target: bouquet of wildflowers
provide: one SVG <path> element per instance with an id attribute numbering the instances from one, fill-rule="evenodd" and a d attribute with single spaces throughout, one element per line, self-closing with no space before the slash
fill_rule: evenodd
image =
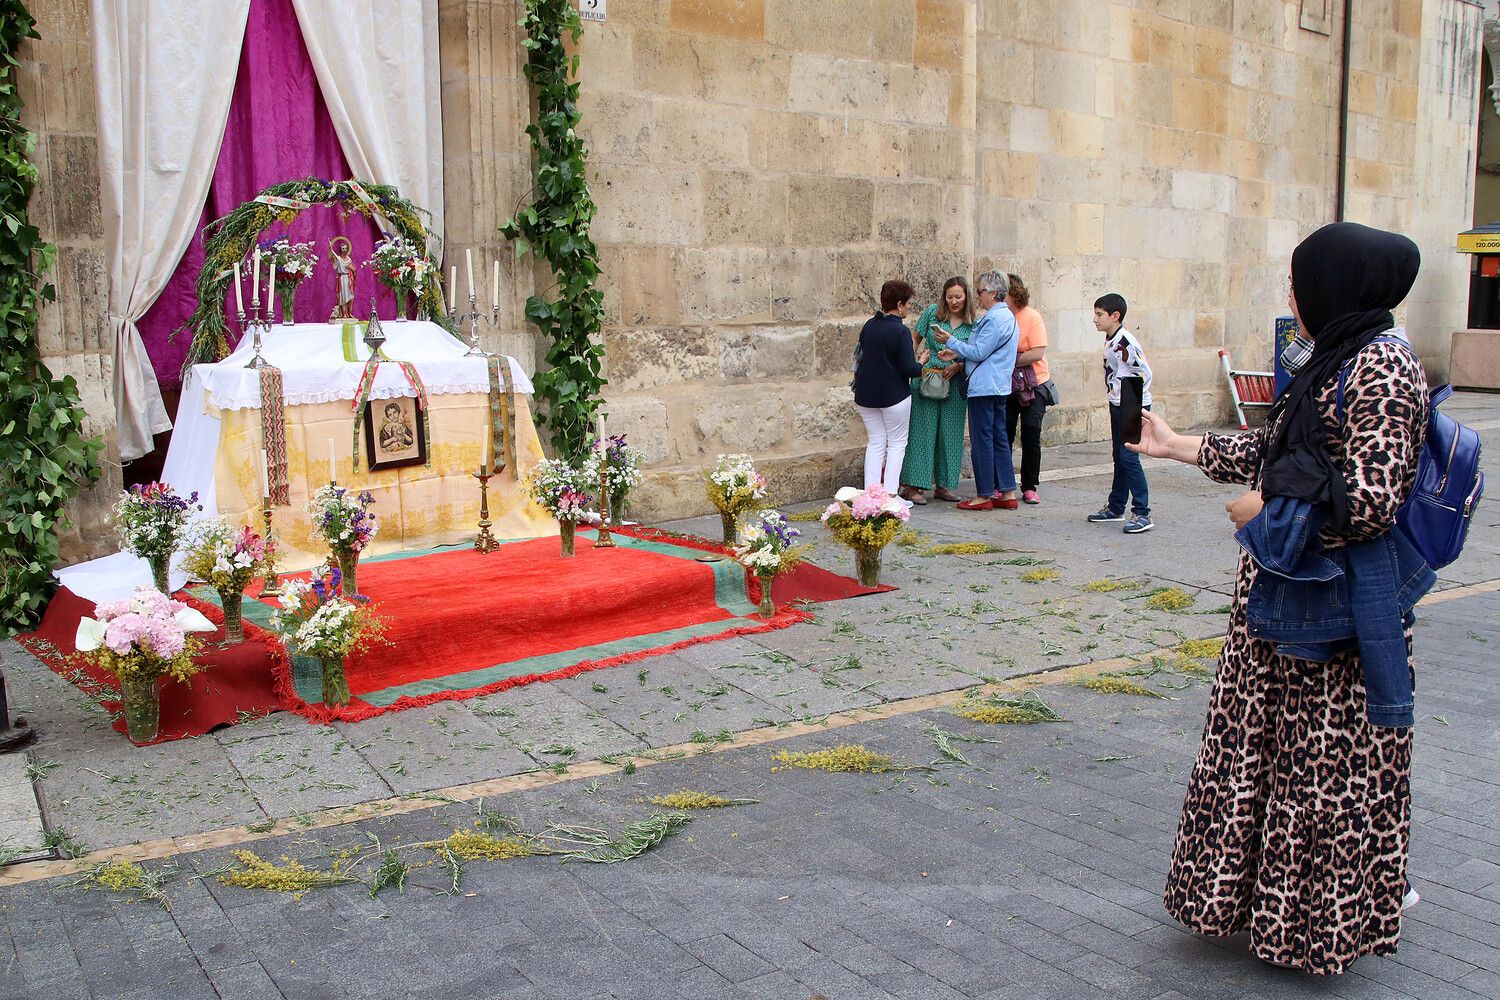
<path id="1" fill-rule="evenodd" d="M 545 509 L 556 519 L 565 523 L 598 523 L 601 517 L 589 508 L 593 498 L 588 492 L 588 483 L 584 473 L 559 459 L 544 459 L 531 469 L 526 478 L 525 487 L 528 497 Z"/>
<path id="2" fill-rule="evenodd" d="M 351 697 L 345 672 L 344 657 L 379 640 L 383 628 L 364 598 L 346 596 L 340 571 L 334 568 L 319 573 L 309 580 L 295 580 L 284 584 L 279 609 L 271 618 L 271 627 L 282 639 L 291 652 L 320 659 L 322 667 L 322 701 L 328 705 L 346 705 Z"/>
<path id="3" fill-rule="evenodd" d="M 708 496 L 716 509 L 725 514 L 737 515 L 749 509 L 765 498 L 767 491 L 767 480 L 757 472 L 749 455 L 741 454 L 724 455 L 720 454 L 714 467 L 705 473 Z"/>
<path id="4" fill-rule="evenodd" d="M 75 644 L 79 652 L 87 654 L 102 668 L 122 681 L 170 676 L 179 681 L 186 681 L 200 669 L 191 659 L 199 645 L 188 634 L 215 631 L 215 627 L 202 613 L 151 588 L 141 585 L 132 598 L 97 605 L 94 618 L 83 618 L 78 625 Z"/>
<path id="5" fill-rule="evenodd" d="M 795 543 L 801 534 L 779 510 L 761 510 L 752 522 L 741 529 L 738 543 L 733 552 L 742 565 L 761 576 L 771 576 L 790 569 L 805 558 L 807 546 Z"/>
<path id="6" fill-rule="evenodd" d="M 427 255 L 402 236 L 392 234 L 375 246 L 369 262 L 377 279 L 396 292 L 416 291 L 435 267 Z"/>
<path id="7" fill-rule="evenodd" d="M 594 487 L 599 484 L 602 470 L 608 489 L 612 521 L 619 521 L 624 510 L 625 501 L 629 494 L 641 481 L 639 451 L 627 443 L 625 435 L 613 435 L 604 441 L 594 440 L 583 468 L 583 480 Z"/>
<path id="8" fill-rule="evenodd" d="M 882 551 L 896 536 L 911 516 L 907 507 L 879 484 L 863 491 L 850 487 L 841 488 L 835 496 L 835 500 L 824 512 L 821 519 L 838 541 L 854 550 L 860 582 L 867 586 L 878 586 Z"/>
<path id="9" fill-rule="evenodd" d="M 313 496 L 306 508 L 316 534 L 321 537 L 336 555 L 360 552 L 369 546 L 378 532 L 378 518 L 371 511 L 375 498 L 367 491 L 356 492 L 336 485 L 329 485 L 320 488 Z"/>
<path id="10" fill-rule="evenodd" d="M 146 559 L 163 558 L 172 555 L 193 511 L 201 509 L 196 491 L 185 499 L 178 496 L 170 485 L 158 481 L 143 485 L 137 484 L 122 493 L 113 510 L 113 515 L 124 550 Z"/>
<path id="11" fill-rule="evenodd" d="M 286 236 L 275 240 L 263 242 L 259 245 L 264 262 L 267 258 L 276 267 L 276 284 L 278 293 L 284 296 L 288 290 L 295 291 L 299 285 L 312 276 L 314 268 L 319 259 L 314 252 L 315 246 L 312 242 L 292 243 Z"/>
<path id="12" fill-rule="evenodd" d="M 224 518 L 203 518 L 193 524 L 188 531 L 183 567 L 192 577 L 202 580 L 219 590 L 243 591 L 253 578 L 265 572 L 267 559 L 274 553 L 274 541 L 262 537 L 247 526 L 235 531 Z"/>

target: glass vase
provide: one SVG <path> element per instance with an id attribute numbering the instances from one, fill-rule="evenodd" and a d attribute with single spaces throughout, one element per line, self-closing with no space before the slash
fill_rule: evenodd
<path id="1" fill-rule="evenodd" d="M 351 599 L 358 596 L 357 579 L 357 571 L 360 553 L 356 550 L 342 550 L 335 553 L 337 559 L 342 582 L 342 593 L 344 597 Z"/>
<path id="2" fill-rule="evenodd" d="M 345 668 L 345 658 L 341 655 L 320 656 L 322 675 L 322 701 L 324 705 L 343 706 L 351 701 L 351 694 L 348 686 Z"/>
<path id="3" fill-rule="evenodd" d="M 282 320 L 284 325 L 294 325 L 294 302 L 297 290 L 297 285 L 279 286 L 277 290 L 281 297 L 281 304 Z"/>
<path id="4" fill-rule="evenodd" d="M 575 552 L 575 536 L 576 524 L 571 521 L 560 521 L 561 557 L 573 557 Z"/>
<path id="5" fill-rule="evenodd" d="M 404 289 L 395 289 L 396 309 L 396 313 L 395 318 L 396 322 L 406 322 L 408 317 L 407 315 L 408 305 L 408 290 Z"/>
<path id="6" fill-rule="evenodd" d="M 225 645 L 244 643 L 242 608 L 243 592 L 237 589 L 222 589 L 218 592 L 224 616 Z"/>
<path id="7" fill-rule="evenodd" d="M 772 596 L 772 590 L 774 579 L 774 574 L 763 572 L 758 572 L 761 589 L 761 598 L 759 608 L 759 613 L 761 617 L 768 620 L 774 617 L 776 608 Z"/>
<path id="8" fill-rule="evenodd" d="M 875 587 L 880 585 L 882 553 L 881 549 L 856 549 L 856 558 L 858 579 L 861 585 L 869 587 Z"/>
<path id="9" fill-rule="evenodd" d="M 723 545 L 732 547 L 738 544 L 737 528 L 738 524 L 738 515 L 732 512 L 720 511 L 722 529 Z"/>
<path id="10" fill-rule="evenodd" d="M 622 493 L 610 497 L 610 523 L 613 525 L 619 525 L 623 523 L 625 514 L 626 504 L 626 495 Z"/>
<path id="11" fill-rule="evenodd" d="M 142 744 L 154 741 L 158 737 L 160 708 L 157 678 L 137 671 L 121 678 L 121 694 L 128 738 L 134 743 Z"/>
<path id="12" fill-rule="evenodd" d="M 170 595 L 169 578 L 169 566 L 171 552 L 148 556 L 153 583 L 156 589 L 166 595 Z"/>

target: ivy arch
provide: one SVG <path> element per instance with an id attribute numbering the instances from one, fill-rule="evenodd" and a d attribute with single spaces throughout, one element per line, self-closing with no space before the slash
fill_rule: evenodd
<path id="1" fill-rule="evenodd" d="M 338 181 L 307 178 L 270 186 L 226 216 L 205 226 L 205 262 L 196 283 L 197 307 L 184 328 L 193 330 L 193 339 L 182 369 L 185 379 L 193 364 L 218 362 L 231 352 L 223 302 L 233 275 L 233 266 L 252 250 L 261 233 L 274 222 L 289 224 L 307 210 L 316 206 L 332 207 L 346 216 L 351 213 L 388 221 L 389 228 L 417 247 L 427 248 L 431 237 L 422 217 L 429 213 L 402 197 L 394 187 L 352 180 Z M 446 329 L 457 335 L 445 311 L 439 268 L 433 266 L 417 291 L 418 308 Z"/>

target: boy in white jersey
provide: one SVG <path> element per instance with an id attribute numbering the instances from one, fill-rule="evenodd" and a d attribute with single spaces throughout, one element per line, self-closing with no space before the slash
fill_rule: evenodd
<path id="1" fill-rule="evenodd" d="M 1130 534 L 1144 533 L 1155 527 L 1150 517 L 1148 485 L 1139 455 L 1124 446 L 1120 380 L 1127 377 L 1142 378 L 1142 408 L 1149 409 L 1152 401 L 1150 391 L 1152 373 L 1140 343 L 1122 324 L 1128 307 L 1126 300 L 1115 292 L 1099 297 L 1094 306 L 1094 325 L 1106 338 L 1103 361 L 1111 418 L 1113 483 L 1106 506 L 1087 518 L 1094 523 L 1125 521 L 1124 532 Z M 1126 521 L 1127 503 L 1132 516 Z"/>

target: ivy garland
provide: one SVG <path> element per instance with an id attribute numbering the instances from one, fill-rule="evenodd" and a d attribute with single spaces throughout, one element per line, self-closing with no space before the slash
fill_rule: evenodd
<path id="1" fill-rule="evenodd" d="M 587 149 L 578 135 L 578 57 L 565 49 L 564 35 L 578 42 L 582 26 L 574 0 L 526 0 L 526 14 L 519 23 L 528 36 L 522 43 L 529 53 L 524 71 L 537 96 L 537 118 L 527 126 L 535 158 L 533 202 L 501 227 L 502 236 L 515 241 L 518 256 L 530 253 L 547 262 L 555 278 L 552 298 L 534 294 L 526 302 L 526 316 L 547 339 L 546 369 L 535 378 L 535 394 L 544 406 L 543 418 L 558 456 L 579 460 L 595 436 L 595 414 L 601 404 L 603 346 L 600 341 L 603 293 L 595 286 L 599 271 L 597 250 L 589 231 L 596 209 L 586 182 Z"/>
<path id="2" fill-rule="evenodd" d="M 193 329 L 194 336 L 181 372 L 186 379 L 193 364 L 218 362 L 230 353 L 224 298 L 231 282 L 233 263 L 246 259 L 262 232 L 274 222 L 290 224 L 306 209 L 320 204 L 336 207 L 346 219 L 352 211 L 371 218 L 382 214 L 396 232 L 417 247 L 427 247 L 430 238 L 422 217 L 426 212 L 403 197 L 392 186 L 352 181 L 331 182 L 313 177 L 266 187 L 256 198 L 301 203 L 290 205 L 251 200 L 205 227 L 205 262 L 195 286 L 199 305 L 182 329 Z M 432 266 L 417 295 L 420 311 L 457 336 L 454 326 L 445 313 L 439 268 Z M 370 198 L 361 198 L 356 185 Z"/>
<path id="3" fill-rule="evenodd" d="M 39 279 L 53 265 L 55 250 L 28 220 L 28 206 L 38 171 L 30 159 L 37 139 L 21 125 L 17 51 L 24 40 L 38 37 L 34 19 L 21 0 L 0 0 L 0 640 L 33 625 L 54 587 L 51 574 L 58 552 L 57 526 L 66 523 L 65 507 L 78 491 L 98 480 L 100 442 L 85 435 L 78 385 L 70 375 L 56 380 L 43 362 L 36 333 L 41 303 L 55 301 L 55 289 Z"/>

